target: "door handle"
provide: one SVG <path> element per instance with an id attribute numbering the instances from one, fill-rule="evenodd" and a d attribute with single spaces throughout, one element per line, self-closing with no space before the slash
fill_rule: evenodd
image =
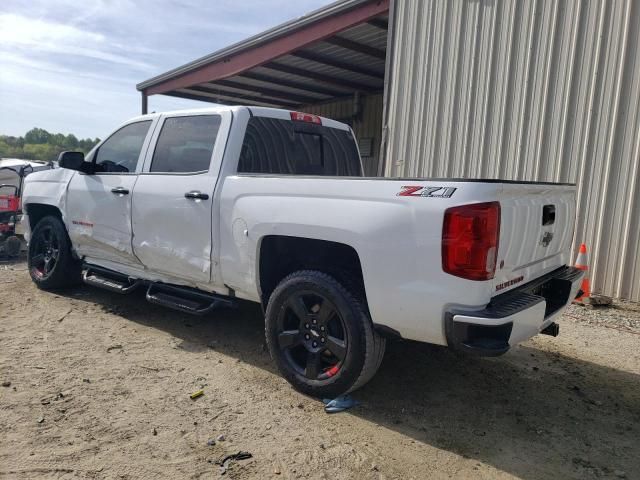
<path id="1" fill-rule="evenodd" d="M 202 193 L 198 191 L 191 191 L 184 194 L 184 197 L 188 199 L 196 199 L 205 200 L 209 199 L 209 195 L 205 193 Z"/>
<path id="2" fill-rule="evenodd" d="M 124 195 L 129 194 L 129 190 L 124 188 L 125 187 L 114 187 L 116 188 L 112 188 L 111 191 L 112 193 L 117 194 Z"/>

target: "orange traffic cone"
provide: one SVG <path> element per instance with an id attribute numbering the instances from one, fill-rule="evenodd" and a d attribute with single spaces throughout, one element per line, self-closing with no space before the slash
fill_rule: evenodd
<path id="1" fill-rule="evenodd" d="M 586 245 L 583 243 L 580 247 L 578 256 L 576 260 L 575 267 L 585 272 L 580 289 L 583 293 L 574 299 L 573 303 L 584 303 L 584 300 L 589 298 L 591 293 L 590 291 L 590 287 L 588 271 L 588 261 Z"/>

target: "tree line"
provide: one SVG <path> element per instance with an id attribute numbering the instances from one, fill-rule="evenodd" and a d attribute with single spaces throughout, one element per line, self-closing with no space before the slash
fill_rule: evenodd
<path id="1" fill-rule="evenodd" d="M 23 136 L 16 137 L 14 136 L 0 135 L 0 158 L 14 158 L 49 161 L 57 160 L 58 154 L 63 151 L 83 151 L 86 155 L 100 140 L 99 138 L 91 139 L 78 139 L 75 135 L 71 134 L 66 135 L 59 133 L 52 133 L 40 128 L 33 128 Z"/>

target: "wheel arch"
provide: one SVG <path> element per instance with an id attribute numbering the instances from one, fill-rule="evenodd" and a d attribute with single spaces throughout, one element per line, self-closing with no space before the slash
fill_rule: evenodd
<path id="1" fill-rule="evenodd" d="M 61 210 L 56 206 L 48 204 L 38 203 L 31 203 L 27 205 L 26 204 L 25 209 L 28 216 L 30 230 L 33 231 L 38 222 L 43 218 L 47 216 L 54 216 L 60 219 L 64 223 L 64 222 Z"/>
<path id="2" fill-rule="evenodd" d="M 333 276 L 338 280 L 348 285 L 352 284 L 359 291 L 353 292 L 362 295 L 362 300 L 366 306 L 366 297 L 363 273 L 360 258 L 355 248 L 347 244 L 326 240 L 296 236 L 276 235 L 266 235 L 259 240 L 257 256 L 257 285 L 262 305 L 265 310 L 270 296 L 280 281 L 293 272 L 300 270 L 316 270 Z"/>

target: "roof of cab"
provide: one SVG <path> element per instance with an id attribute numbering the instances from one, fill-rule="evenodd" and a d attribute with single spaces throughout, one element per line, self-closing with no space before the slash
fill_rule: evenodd
<path id="1" fill-rule="evenodd" d="M 253 114 L 259 116 L 269 116 L 277 112 L 291 112 L 296 110 L 272 108 L 273 107 L 235 105 L 231 106 L 223 105 L 209 107 L 177 110 L 158 112 L 142 115 L 129 119 L 127 123 L 148 119 L 152 119 L 162 115 L 166 116 L 179 115 L 183 116 L 190 114 L 198 115 L 218 113 L 228 111 L 235 112 L 241 110 L 249 110 Z M 347 130 L 351 129 L 348 125 L 329 118 L 313 115 L 320 118 L 325 126 Z"/>

